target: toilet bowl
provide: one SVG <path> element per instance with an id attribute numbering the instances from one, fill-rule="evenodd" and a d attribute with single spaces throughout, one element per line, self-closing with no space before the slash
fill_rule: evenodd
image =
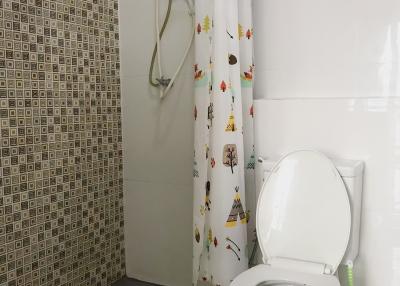
<path id="1" fill-rule="evenodd" d="M 292 270 L 282 269 L 269 265 L 261 264 L 250 269 L 244 272 L 234 279 L 230 286 L 302 286 L 340 286 L 339 280 L 333 275 L 322 275 L 303 272 Z"/>
<path id="2" fill-rule="evenodd" d="M 337 270 L 343 259 L 355 259 L 358 252 L 358 238 L 359 222 L 355 222 L 355 231 L 352 227 L 352 211 L 359 221 L 360 195 L 354 195 L 355 192 L 361 193 L 362 185 L 344 179 L 332 161 L 320 152 L 306 150 L 292 152 L 275 163 L 263 185 L 258 199 L 256 221 L 257 235 L 263 258 L 263 263 L 242 273 L 232 281 L 231 286 L 341 286 L 336 274 Z M 343 173 L 350 172 L 357 183 L 362 175 L 363 163 L 357 162 L 346 169 Z M 351 243 L 353 249 L 348 249 Z"/>

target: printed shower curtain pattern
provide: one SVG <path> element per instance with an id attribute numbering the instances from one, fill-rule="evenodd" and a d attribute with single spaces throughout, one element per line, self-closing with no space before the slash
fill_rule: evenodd
<path id="1" fill-rule="evenodd" d="M 245 191 L 248 198 L 254 198 L 254 172 L 255 164 L 253 140 L 253 59 L 253 37 L 251 7 L 251 0 L 196 0 L 196 35 L 195 44 L 196 52 L 194 69 L 195 87 L 195 104 L 194 109 L 195 131 L 195 144 L 193 173 L 194 181 L 194 230 L 193 285 L 202 280 L 211 285 L 228 286 L 235 276 L 247 269 L 249 248 L 247 244 L 247 236 L 252 243 L 254 236 L 254 223 L 252 217 L 255 199 L 246 206 Z"/>

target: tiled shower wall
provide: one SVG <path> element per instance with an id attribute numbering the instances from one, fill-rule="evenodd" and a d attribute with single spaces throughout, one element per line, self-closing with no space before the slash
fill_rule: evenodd
<path id="1" fill-rule="evenodd" d="M 121 120 L 119 69 L 118 28 L 118 0 L 0 0 L 0 267 L 0 285 L 109 285 L 125 273 L 123 238 Z"/>
<path id="2" fill-rule="evenodd" d="M 124 204 L 126 264 L 127 276 L 159 285 L 178 286 L 191 286 L 192 262 L 192 216 L 193 186 L 192 177 L 193 155 L 193 48 L 190 53 L 168 96 L 160 101 L 158 89 L 149 87 L 148 74 L 152 53 L 156 39 L 155 24 L 155 0 L 120 0 L 120 18 L 121 78 L 124 158 Z M 163 70 L 166 76 L 172 76 L 185 50 L 193 31 L 185 0 L 173 0 L 170 19 L 162 40 Z M 162 0 L 159 8 L 162 15 L 166 12 L 168 1 Z"/>

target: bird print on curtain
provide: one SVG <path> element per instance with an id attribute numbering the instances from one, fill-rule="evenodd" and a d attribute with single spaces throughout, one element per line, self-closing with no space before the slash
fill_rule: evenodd
<path id="1" fill-rule="evenodd" d="M 195 99 L 193 111 L 195 130 L 195 137 L 193 173 L 194 187 L 193 270 L 193 285 L 197 285 L 198 281 L 204 281 L 207 285 L 220 286 L 228 286 L 233 279 L 248 267 L 248 254 L 254 239 L 254 228 L 253 211 L 255 207 L 254 177 L 255 159 L 253 141 L 253 80 L 254 76 L 253 53 L 253 34 L 251 8 L 252 0 L 196 0 L 196 28 L 194 75 L 195 87 Z"/>

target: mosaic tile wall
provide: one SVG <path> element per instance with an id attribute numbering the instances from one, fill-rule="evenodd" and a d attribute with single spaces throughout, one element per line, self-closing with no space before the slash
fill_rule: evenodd
<path id="1" fill-rule="evenodd" d="M 121 121 L 118 35 L 118 0 L 0 0 L 0 285 L 109 285 L 125 274 L 123 238 Z"/>

